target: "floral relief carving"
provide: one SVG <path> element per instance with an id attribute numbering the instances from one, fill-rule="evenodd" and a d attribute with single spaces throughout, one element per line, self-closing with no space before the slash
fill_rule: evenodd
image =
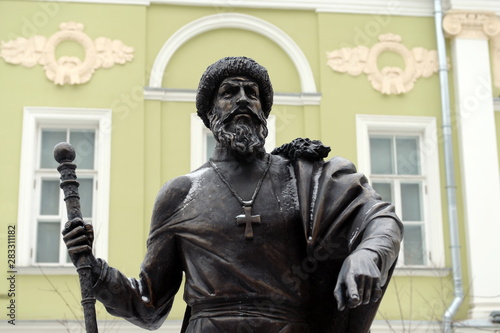
<path id="1" fill-rule="evenodd" d="M 32 67 L 38 64 L 42 65 L 48 79 L 59 85 L 70 84 L 82 84 L 88 82 L 97 68 L 109 68 L 116 64 L 124 64 L 132 60 L 134 49 L 126 45 L 119 40 L 115 40 L 105 37 L 100 37 L 93 40 L 85 33 L 83 24 L 72 22 L 60 24 L 60 30 L 49 37 L 41 36 L 34 36 L 30 38 L 19 38 L 1 43 L 0 50 L 0 56 L 8 63 L 19 65 L 26 67 Z M 55 53 L 57 46 L 63 41 L 73 41 L 79 43 L 83 48 L 85 55 L 84 59 L 72 56 L 62 56 L 57 59 Z"/>
<path id="2" fill-rule="evenodd" d="M 353 76 L 357 76 L 363 73 L 366 74 L 374 89 L 384 94 L 399 94 L 406 93 L 412 90 L 417 79 L 423 77 L 429 77 L 438 71 L 438 65 L 437 52 L 434 50 L 429 50 L 419 47 L 414 48 L 411 50 L 401 43 L 403 39 L 399 36 L 394 34 L 385 34 L 379 36 L 379 42 L 370 48 L 363 46 L 358 46 L 354 48 L 343 48 L 339 50 L 335 50 L 327 53 L 327 64 L 335 71 L 348 74 Z M 403 59 L 405 66 L 402 68 L 396 66 L 392 67 L 385 67 L 381 69 L 378 66 L 378 57 L 385 52 L 392 52 L 397 54 Z"/>

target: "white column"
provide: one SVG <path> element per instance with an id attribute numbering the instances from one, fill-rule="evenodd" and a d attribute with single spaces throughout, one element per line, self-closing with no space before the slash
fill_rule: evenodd
<path id="1" fill-rule="evenodd" d="M 484 12 L 473 12 L 457 11 L 448 13 L 443 22 L 446 33 L 453 38 L 452 45 L 453 70 L 456 102 L 456 116 L 460 149 L 459 156 L 461 164 L 461 180 L 465 218 L 465 230 L 468 241 L 467 245 L 469 272 L 469 286 L 463 286 L 466 291 L 470 288 L 471 304 L 470 315 L 472 319 L 487 319 L 491 311 L 500 311 L 500 264 L 498 259 L 500 254 L 500 181 L 492 89 L 491 66 L 488 43 L 489 38 L 500 33 L 500 22 L 495 15 Z"/>

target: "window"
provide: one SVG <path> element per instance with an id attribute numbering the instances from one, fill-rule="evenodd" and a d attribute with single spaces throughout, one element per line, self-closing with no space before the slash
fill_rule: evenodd
<path id="1" fill-rule="evenodd" d="M 62 230 L 67 219 L 65 206 L 59 186 L 59 174 L 56 170 L 58 163 L 54 160 L 52 152 L 55 145 L 60 142 L 70 142 L 75 148 L 77 156 L 74 162 L 77 166 L 77 170 L 82 217 L 87 223 L 92 223 L 94 202 L 93 204 L 94 190 L 96 189 L 95 148 L 96 129 L 87 127 L 77 128 L 44 127 L 40 126 L 38 131 L 40 146 L 38 150 L 38 159 L 34 182 L 36 201 L 35 215 L 36 217 L 33 262 L 35 264 L 65 264 L 70 263 L 65 247 L 61 245 L 60 231 Z"/>
<path id="2" fill-rule="evenodd" d="M 206 162 L 211 156 L 216 146 L 216 142 L 211 131 L 207 128 L 205 126 L 197 114 L 193 113 L 191 116 L 191 170 L 195 170 Z M 270 115 L 267 120 L 267 125 L 269 132 L 268 136 L 266 139 L 265 148 L 267 152 L 271 152 L 275 147 L 275 115 Z"/>
<path id="3" fill-rule="evenodd" d="M 404 223 L 405 231 L 398 263 L 399 267 L 432 268 L 443 267 L 444 261 L 438 159 L 435 118 L 422 117 L 409 117 L 375 116 L 357 115 L 358 153 L 358 167 L 360 171 L 366 174 L 375 190 L 382 196 L 383 200 L 393 202 L 397 213 Z"/>
<path id="4" fill-rule="evenodd" d="M 425 232 L 423 209 L 423 192 L 426 187 L 425 178 L 421 173 L 419 150 L 420 136 L 375 135 L 369 135 L 370 145 L 370 163 L 371 173 L 370 177 L 373 188 L 382 196 L 383 200 L 393 202 L 405 226 L 402 262 L 406 265 L 426 265 L 424 236 Z"/>
<path id="5" fill-rule="evenodd" d="M 93 247 L 98 256 L 107 258 L 107 231 L 109 184 L 110 116 L 110 110 L 86 109 L 71 109 L 25 108 L 23 127 L 23 138 L 21 158 L 21 172 L 18 225 L 20 250 L 19 266 L 72 266 L 61 238 L 61 231 L 67 218 L 63 194 L 59 187 L 59 174 L 56 169 L 58 164 L 53 157 L 53 149 L 56 144 L 63 141 L 70 142 L 75 148 L 77 155 L 74 162 L 77 166 L 77 172 L 82 216 L 85 221 L 94 225 L 96 240 Z"/>

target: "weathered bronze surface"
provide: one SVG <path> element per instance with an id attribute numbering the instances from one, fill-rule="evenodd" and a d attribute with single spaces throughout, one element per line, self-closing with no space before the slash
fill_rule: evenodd
<path id="1" fill-rule="evenodd" d="M 94 293 L 111 314 L 122 317 L 139 326 L 150 329 L 159 328 L 171 309 L 174 297 L 180 286 L 183 271 L 185 275 L 184 299 L 188 305 L 183 332 L 260 332 L 303 333 L 342 332 L 357 333 L 368 332 L 395 265 L 402 235 L 402 226 L 391 204 L 382 202 L 362 174 L 357 173 L 352 163 L 339 157 L 324 161 L 330 150 L 318 141 L 298 139 L 277 149 L 268 155 L 263 148 L 267 130 L 266 121 L 272 106 L 273 90 L 266 70 L 254 61 L 244 57 L 223 58 L 207 68 L 200 81 L 196 103 L 199 116 L 212 131 L 218 143 L 212 159 L 195 171 L 167 182 L 159 192 L 153 211 L 146 253 L 138 279 L 129 279 L 100 259 L 91 260 Z M 83 254 L 90 256 L 91 232 L 70 223 L 65 231 L 65 241 L 73 258 Z"/>
<path id="2" fill-rule="evenodd" d="M 73 225 L 77 225 L 88 230 L 91 228 L 83 222 L 80 206 L 80 199 L 78 189 L 79 185 L 76 174 L 76 165 L 72 163 L 76 155 L 74 148 L 68 143 L 63 142 L 54 147 L 54 158 L 60 164 L 57 169 L 61 175 L 60 180 L 61 180 L 60 187 L 63 191 L 67 210 L 68 220 L 72 221 Z M 72 240 L 68 239 L 67 243 L 70 250 L 70 254 L 78 272 L 80 281 L 82 301 L 81 302 L 84 312 L 85 329 L 87 333 L 98 333 L 95 308 L 95 304 L 96 300 L 93 296 L 92 292 L 93 282 L 91 276 L 90 255 L 87 250 L 89 250 L 92 243 L 93 237 L 92 233 L 85 235 L 91 237 L 84 239 L 88 243 L 75 247 L 71 244 Z M 62 233 L 65 237 L 67 232 L 73 229 L 69 221 Z M 74 256 L 75 253 L 81 253 L 83 251 L 83 255 Z"/>

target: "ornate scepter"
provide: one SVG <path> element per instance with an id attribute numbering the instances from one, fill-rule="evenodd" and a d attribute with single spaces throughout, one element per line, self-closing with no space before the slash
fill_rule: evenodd
<path id="1" fill-rule="evenodd" d="M 79 185 L 75 171 L 76 165 L 72 163 L 76 155 L 74 147 L 70 144 L 65 142 L 61 142 L 54 147 L 54 158 L 60 164 L 57 168 L 61 176 L 60 179 L 61 180 L 60 187 L 64 193 L 64 199 L 66 204 L 68 220 L 70 221 L 76 218 L 82 218 L 80 206 L 80 199 L 78 191 Z M 80 282 L 82 299 L 81 303 L 84 311 L 85 325 L 87 333 L 97 333 L 98 331 L 96 319 L 95 304 L 96 301 L 92 294 L 92 284 L 90 260 L 87 254 L 79 254 L 75 265 L 78 273 Z"/>

